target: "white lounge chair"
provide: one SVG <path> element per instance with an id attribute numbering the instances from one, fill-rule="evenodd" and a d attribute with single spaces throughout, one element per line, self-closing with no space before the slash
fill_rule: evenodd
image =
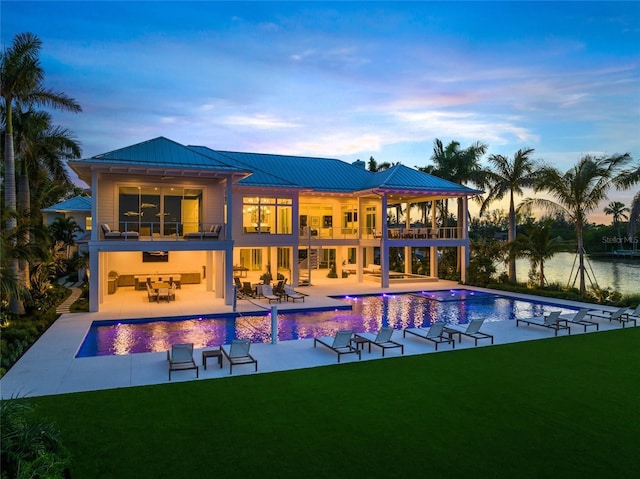
<path id="1" fill-rule="evenodd" d="M 359 333 L 355 335 L 355 338 L 361 338 L 367 342 L 369 352 L 371 352 L 371 344 L 376 345 L 382 349 L 382 356 L 385 356 L 385 349 L 401 348 L 401 354 L 405 353 L 403 344 L 390 340 L 394 331 L 394 328 L 387 326 L 382 326 L 375 336 L 371 333 Z"/>
<path id="2" fill-rule="evenodd" d="M 230 374 L 232 374 L 232 369 L 234 365 L 243 364 L 255 364 L 255 371 L 257 371 L 258 364 L 256 359 L 249 354 L 250 344 L 251 344 L 249 340 L 233 340 L 228 351 L 222 346 L 220 348 L 224 356 L 226 357 L 230 364 Z"/>
<path id="3" fill-rule="evenodd" d="M 288 285 L 285 285 L 283 289 L 284 289 L 285 296 L 287 301 L 291 299 L 293 303 L 295 300 L 300 299 L 304 302 L 305 298 L 307 295 L 294 290 L 292 286 Z"/>
<path id="4" fill-rule="evenodd" d="M 610 322 L 615 320 L 621 323 L 624 328 L 628 322 L 631 323 L 632 321 L 635 327 L 637 325 L 636 318 L 627 314 L 627 307 L 623 307 L 613 312 L 605 310 L 591 310 L 586 314 L 590 317 L 608 319 Z"/>
<path id="5" fill-rule="evenodd" d="M 171 380 L 171 375 L 172 371 L 181 370 L 185 370 L 196 369 L 196 377 L 199 377 L 199 370 L 193 357 L 193 343 L 183 343 L 181 344 L 173 344 L 171 350 L 167 352 L 167 359 L 169 362 L 169 380 Z"/>
<path id="6" fill-rule="evenodd" d="M 405 328 L 403 331 L 403 337 L 406 337 L 406 333 L 414 335 L 418 337 L 435 343 L 435 350 L 437 351 L 439 344 L 447 343 L 451 343 L 453 349 L 455 346 L 455 342 L 449 333 L 448 337 L 444 337 L 445 330 L 444 329 L 445 323 L 441 322 L 436 322 L 428 328 L 416 327 L 418 328 Z"/>
<path id="7" fill-rule="evenodd" d="M 466 328 L 461 327 L 463 326 L 453 324 L 445 326 L 445 330 L 454 334 L 458 334 L 458 341 L 461 343 L 462 335 L 467 336 L 473 339 L 476 347 L 479 339 L 490 339 L 492 345 L 494 341 L 494 337 L 492 335 L 479 331 L 485 319 L 475 319 L 470 321 Z"/>
<path id="8" fill-rule="evenodd" d="M 567 324 L 562 324 L 560 316 L 561 311 L 555 311 L 544 317 L 534 317 L 526 319 L 516 319 L 516 327 L 518 327 L 521 322 L 529 325 L 533 325 L 545 327 L 554 330 L 554 335 L 557 336 L 559 330 L 566 329 L 569 335 L 571 331 Z"/>
<path id="9" fill-rule="evenodd" d="M 338 364 L 340 361 L 341 355 L 354 353 L 358 355 L 358 359 L 361 359 L 361 351 L 351 345 L 351 339 L 353 335 L 353 330 L 341 330 L 336 333 L 335 337 L 326 337 L 314 338 L 314 349 L 318 343 L 324 345 L 338 354 Z"/>
<path id="10" fill-rule="evenodd" d="M 585 317 L 589 310 L 586 308 L 582 308 L 577 312 L 573 314 L 560 314 L 560 320 L 565 322 L 565 324 L 570 325 L 567 323 L 570 323 L 583 326 L 586 333 L 588 326 L 595 326 L 597 331 L 599 328 L 599 324 L 595 322 L 586 320 Z"/>
<path id="11" fill-rule="evenodd" d="M 267 299 L 268 299 L 270 304 L 273 301 L 281 302 L 281 297 L 277 295 L 275 295 L 271 286 L 272 285 L 264 284 L 262 286 L 262 296 Z"/>

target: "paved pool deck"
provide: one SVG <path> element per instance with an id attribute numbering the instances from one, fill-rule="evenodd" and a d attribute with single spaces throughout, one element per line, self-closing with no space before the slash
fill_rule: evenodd
<path id="1" fill-rule="evenodd" d="M 100 320 L 203 315 L 217 313 L 232 312 L 231 308 L 198 285 L 178 290 L 177 300 L 170 303 L 149 303 L 145 292 L 121 289 L 106 303 L 102 312 L 63 314 L 0 380 L 0 396 L 4 398 L 41 396 L 169 383 L 166 352 L 80 358 L 75 356 L 92 322 Z M 315 286 L 297 289 L 309 294 L 303 303 L 269 303 L 265 300 L 242 300 L 237 302 L 237 312 L 268 311 L 274 304 L 279 310 L 341 306 L 345 303 L 330 297 L 342 295 L 394 293 L 461 288 L 457 283 L 443 281 L 420 284 L 398 284 L 382 289 L 372 283 L 342 283 L 323 281 Z M 254 372 L 253 365 L 234 366 L 233 376 L 264 373 L 324 366 L 339 366 L 335 352 L 321 346 L 313 348 L 313 339 L 252 344 L 251 353 L 258 361 L 258 371 Z M 483 323 L 482 331 L 494 335 L 494 345 L 524 341 L 553 338 L 555 331 L 537 326 L 516 326 L 516 321 L 497 321 Z M 222 379 L 230 377 L 228 362 L 220 369 L 214 359 L 210 359 L 206 371 L 201 364 L 201 349 L 195 349 L 194 356 L 200 368 L 198 380 L 194 370 L 172 372 L 171 382 Z M 395 331 L 392 339 L 404 345 L 404 355 L 435 354 L 434 344 L 411 335 L 404 338 L 401 331 Z M 499 294 L 537 301 L 549 302 L 573 308 L 594 307 L 590 304 L 494 291 Z M 400 356 L 399 348 L 387 350 L 383 359 L 380 348 L 374 346 L 370 354 L 365 348 L 361 361 L 378 360 Z M 454 350 L 448 345 L 441 345 L 436 353 L 444 354 L 475 347 L 473 340 L 464 337 L 461 342 L 456 341 Z M 600 332 L 623 327 L 618 323 L 599 319 Z M 585 333 L 582 326 L 572 325 L 570 334 L 597 334 L 592 327 Z M 342 355 L 341 364 L 358 361 L 357 355 Z M 488 340 L 482 340 L 477 347 L 491 347 Z M 464 286 L 465 289 L 494 292 L 489 290 Z M 562 330 L 558 336 L 567 334 Z"/>

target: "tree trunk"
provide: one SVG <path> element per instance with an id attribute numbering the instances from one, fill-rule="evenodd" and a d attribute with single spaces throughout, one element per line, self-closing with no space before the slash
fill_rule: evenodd
<path id="1" fill-rule="evenodd" d="M 508 233 L 508 241 L 512 246 L 514 242 L 516 234 L 516 218 L 513 191 L 511 191 L 510 198 L 509 216 Z M 509 262 L 509 269 L 508 274 L 509 282 L 515 284 L 517 280 L 516 273 L 516 262 L 515 258 L 510 253 Z"/>
<path id="2" fill-rule="evenodd" d="M 579 264 L 579 291 L 580 295 L 584 295 L 586 290 L 585 279 L 584 253 L 582 230 L 582 226 L 581 222 L 578 222 L 577 227 L 577 240 L 578 244 Z"/>
<path id="3" fill-rule="evenodd" d="M 5 141 L 4 183 L 5 197 L 5 211 L 13 214 L 16 210 L 16 187 L 15 160 L 12 130 L 11 103 L 5 103 L 8 107 L 6 112 L 7 118 L 6 124 Z M 10 301 L 9 308 L 11 312 L 21 315 L 25 313 L 24 306 L 22 300 L 19 296 L 11 296 Z M 6 230 L 9 231 L 15 230 L 17 226 L 17 220 L 15 216 L 9 215 L 6 221 Z M 8 267 L 17 279 L 19 275 L 19 264 L 17 260 L 11 260 Z M 12 239 L 12 246 L 16 247 L 15 239 Z"/>
<path id="4" fill-rule="evenodd" d="M 31 211 L 30 192 L 29 181 L 26 169 L 26 164 L 24 160 L 21 163 L 20 173 L 18 183 L 18 190 L 17 194 L 19 217 L 22 224 L 31 222 Z M 22 288 L 30 289 L 30 266 L 29 261 L 22 258 L 19 262 L 19 270 L 18 283 Z M 30 235 L 28 225 L 24 232 L 24 238 L 20 238 L 21 243 L 26 244 L 30 243 Z"/>
<path id="5" fill-rule="evenodd" d="M 540 263 L 540 272 L 539 270 L 540 276 L 540 280 L 539 278 L 540 283 L 539 284 L 540 288 L 543 288 L 544 286 L 544 260 L 541 260 Z"/>

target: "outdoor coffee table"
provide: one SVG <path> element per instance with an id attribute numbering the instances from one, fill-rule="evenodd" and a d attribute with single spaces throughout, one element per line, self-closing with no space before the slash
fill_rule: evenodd
<path id="1" fill-rule="evenodd" d="M 364 346 L 368 343 L 369 354 L 371 351 L 371 340 L 365 337 L 355 334 L 353 338 L 349 341 L 353 344 L 355 344 L 356 350 L 360 349 L 364 350 Z"/>
<path id="2" fill-rule="evenodd" d="M 204 367 L 205 371 L 207 368 L 207 359 L 209 358 L 216 357 L 218 361 L 219 367 L 222 368 L 222 353 L 220 349 L 216 349 L 214 350 L 206 350 L 202 351 L 202 363 Z"/>

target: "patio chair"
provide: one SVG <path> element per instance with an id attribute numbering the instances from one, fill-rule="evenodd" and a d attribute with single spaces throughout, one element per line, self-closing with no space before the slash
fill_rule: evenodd
<path id="1" fill-rule="evenodd" d="M 167 359 L 169 362 L 169 380 L 171 380 L 171 375 L 172 371 L 196 369 L 196 377 L 199 377 L 199 370 L 193 357 L 193 343 L 183 343 L 181 344 L 173 344 L 171 350 L 167 352 Z"/>
<path id="2" fill-rule="evenodd" d="M 270 304 L 273 301 L 281 302 L 281 297 L 277 295 L 274 294 L 271 286 L 267 284 L 263 284 L 262 287 L 262 296 L 267 299 L 268 299 Z"/>
<path id="3" fill-rule="evenodd" d="M 286 293 L 284 289 L 285 283 L 286 283 L 286 279 L 282 280 L 279 280 L 276 284 L 272 289 L 273 294 L 274 294 L 281 297 L 286 297 Z"/>
<path id="4" fill-rule="evenodd" d="M 403 344 L 390 340 L 394 331 L 394 328 L 387 326 L 382 326 L 375 336 L 371 333 L 359 333 L 354 336 L 357 338 L 361 338 L 368 342 L 368 349 L 370 353 L 372 344 L 381 348 L 382 350 L 382 356 L 384 357 L 386 349 L 401 348 L 401 354 L 404 354 L 404 348 Z"/>
<path id="5" fill-rule="evenodd" d="M 294 303 L 296 299 L 301 299 L 303 303 L 304 302 L 307 295 L 299 292 L 295 291 L 291 285 L 288 285 L 284 286 L 284 291 L 287 302 L 290 298 Z"/>
<path id="6" fill-rule="evenodd" d="M 449 333 L 447 337 L 443 336 L 446 332 L 444 329 L 445 323 L 441 322 L 434 323 L 428 328 L 416 327 L 418 328 L 405 328 L 403 331 L 403 337 L 406 337 L 406 333 L 411 334 L 423 339 L 433 342 L 435 345 L 435 349 L 437 352 L 439 344 L 451 343 L 453 350 L 455 347 L 455 342 Z"/>
<path id="7" fill-rule="evenodd" d="M 361 360 L 361 351 L 351 345 L 351 339 L 353 335 L 353 330 L 342 330 L 337 332 L 334 337 L 326 337 L 314 338 L 314 349 L 318 343 L 329 348 L 338 354 L 338 363 L 340 363 L 341 356 L 344 354 L 350 354 L 355 353 Z"/>
<path id="8" fill-rule="evenodd" d="M 152 289 L 150 285 L 147 282 L 146 286 L 147 288 L 148 298 L 149 302 L 158 301 L 158 293 Z"/>
<path id="9" fill-rule="evenodd" d="M 158 303 L 163 299 L 165 299 L 168 303 L 169 301 L 169 288 L 159 288 L 158 291 L 158 300 L 157 298 Z"/>
<path id="10" fill-rule="evenodd" d="M 561 314 L 559 319 L 569 326 L 568 322 L 569 323 L 583 326 L 586 333 L 588 326 L 595 326 L 597 331 L 599 328 L 599 324 L 595 322 L 584 319 L 587 314 L 589 310 L 586 308 L 582 308 L 577 312 L 573 314 Z"/>
<path id="11" fill-rule="evenodd" d="M 555 311 L 544 317 L 535 317 L 524 319 L 516 319 L 516 327 L 518 327 L 520 322 L 521 322 L 527 325 L 534 325 L 543 327 L 554 330 L 554 335 L 557 336 L 559 330 L 566 329 L 569 335 L 571 331 L 568 325 L 561 323 L 561 319 L 560 317 L 561 311 Z"/>
<path id="12" fill-rule="evenodd" d="M 172 282 L 168 292 L 168 300 L 171 301 L 171 300 L 175 301 L 176 297 L 176 293 L 177 287 L 176 283 Z"/>
<path id="13" fill-rule="evenodd" d="M 634 326 L 637 325 L 635 316 L 628 315 L 626 307 L 623 307 L 613 312 L 605 310 L 594 310 L 588 311 L 587 315 L 590 317 L 594 317 L 599 318 L 608 319 L 610 322 L 615 320 L 621 323 L 624 328 L 628 322 L 633 322 Z"/>
<path id="14" fill-rule="evenodd" d="M 250 344 L 251 344 L 249 340 L 232 340 L 230 347 L 228 352 L 222 345 L 220 348 L 224 356 L 226 357 L 230 364 L 230 374 L 232 374 L 233 365 L 246 364 L 255 364 L 255 371 L 257 371 L 258 363 L 256 359 L 249 354 Z"/>
<path id="15" fill-rule="evenodd" d="M 494 337 L 492 335 L 479 331 L 485 319 L 475 319 L 470 321 L 466 328 L 459 325 L 449 325 L 445 326 L 445 330 L 454 334 L 458 334 L 458 340 L 460 343 L 463 335 L 474 339 L 475 346 L 477 346 L 479 339 L 490 339 L 492 345 L 494 341 Z"/>

